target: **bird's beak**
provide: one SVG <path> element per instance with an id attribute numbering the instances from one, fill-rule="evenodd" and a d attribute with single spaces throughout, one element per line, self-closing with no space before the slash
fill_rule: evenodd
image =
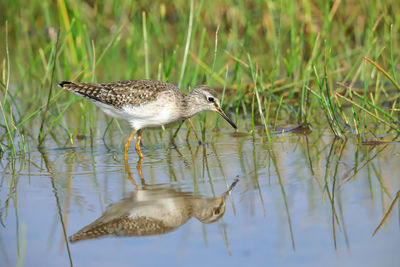
<path id="1" fill-rule="evenodd" d="M 232 191 L 236 185 L 239 181 L 240 180 L 236 178 L 233 183 L 232 183 L 230 187 L 223 195 L 225 197 L 231 194 Z"/>
<path id="2" fill-rule="evenodd" d="M 220 114 L 233 128 L 237 129 L 237 127 L 235 123 L 224 113 L 220 107 L 217 107 L 216 110 L 216 112 Z"/>

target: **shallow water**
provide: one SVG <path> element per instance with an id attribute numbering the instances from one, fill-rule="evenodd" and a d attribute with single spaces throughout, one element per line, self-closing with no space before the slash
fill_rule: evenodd
<path id="1" fill-rule="evenodd" d="M 400 244 L 399 209 L 397 203 L 384 225 L 375 236 L 371 236 L 383 217 L 400 186 L 399 143 L 377 146 L 358 146 L 351 140 L 344 142 L 336 140 L 327 134 L 314 131 L 309 136 L 288 134 L 275 138 L 272 144 L 258 135 L 233 135 L 230 129 L 207 133 L 207 145 L 198 146 L 192 134 L 188 143 L 184 140 L 186 135 L 184 128 L 173 146 L 169 138 L 169 131 L 146 131 L 143 140 L 143 151 L 145 158 L 140 163 L 133 148 L 129 155 L 130 176 L 125 170 L 121 143 L 124 137 L 116 137 L 103 143 L 101 139 L 94 139 L 92 147 L 89 139 L 76 141 L 75 145 L 60 149 L 59 145 L 48 143 L 41 151 L 33 150 L 25 160 L 12 160 L 2 157 L 0 203 L 0 266 L 13 266 L 22 261 L 26 266 L 69 266 L 71 261 L 76 266 L 143 266 L 166 265 L 188 266 L 245 265 L 360 266 L 396 266 L 399 260 L 398 248 Z M 69 237 L 107 212 L 113 214 L 115 219 L 127 214 L 152 214 L 156 216 L 182 217 L 168 233 L 138 237 L 134 232 L 115 230 L 113 235 L 81 241 L 66 243 L 64 237 Z M 183 215 L 179 205 L 193 206 L 193 199 L 212 199 L 224 194 L 236 178 L 240 181 L 226 197 L 226 210 L 221 220 L 204 225 L 193 214 Z"/>

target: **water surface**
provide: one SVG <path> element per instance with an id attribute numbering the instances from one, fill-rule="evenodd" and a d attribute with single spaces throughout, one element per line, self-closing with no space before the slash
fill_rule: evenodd
<path id="1" fill-rule="evenodd" d="M 86 138 L 64 146 L 49 142 L 41 151 L 33 149 L 25 159 L 10 160 L 5 156 L 1 159 L 0 204 L 0 266 L 13 266 L 22 261 L 26 266 L 69 266 L 71 261 L 75 266 L 152 266 L 157 265 L 198 266 L 287 265 L 312 266 L 396 266 L 399 260 L 400 233 L 398 203 L 383 226 L 374 237 L 373 232 L 383 217 L 400 186 L 399 145 L 361 146 L 350 140 L 346 142 L 335 139 L 327 133 L 314 131 L 309 135 L 297 135 L 290 133 L 274 138 L 271 146 L 266 138 L 259 135 L 232 135 L 230 128 L 207 132 L 207 144 L 200 146 L 191 134 L 189 142 L 185 141 L 186 132 L 184 128 L 173 145 L 170 139 L 170 131 L 145 131 L 142 151 L 146 157 L 140 163 L 133 148 L 129 153 L 130 175 L 125 170 L 121 143 L 124 137 L 118 136 L 103 140 Z M 205 224 L 192 214 L 165 233 L 158 232 L 144 236 L 127 236 L 121 231 L 88 240 L 66 243 L 65 239 L 96 220 L 112 207 L 130 210 L 145 206 L 145 212 L 160 214 L 160 206 L 176 203 L 188 203 L 194 199 L 215 199 L 225 193 L 236 179 L 240 181 L 226 197 L 226 209 L 219 220 Z M 143 192 L 147 189 L 143 202 L 129 202 L 128 208 L 120 203 Z M 157 198 L 146 198 L 149 193 Z"/>

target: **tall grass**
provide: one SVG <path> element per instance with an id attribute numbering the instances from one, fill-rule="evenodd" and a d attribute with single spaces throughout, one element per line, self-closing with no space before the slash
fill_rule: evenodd
<path id="1" fill-rule="evenodd" d="M 224 107 L 238 124 L 241 131 L 252 131 L 257 126 L 262 125 L 270 142 L 274 136 L 272 130 L 279 125 L 309 123 L 330 129 L 335 136 L 345 139 L 354 135 L 362 141 L 383 133 L 398 132 L 399 104 L 397 100 L 399 95 L 398 66 L 400 58 L 399 50 L 400 6 L 396 1 L 370 1 L 366 3 L 353 0 L 332 2 L 318 0 L 294 2 L 289 0 L 240 2 L 224 1 L 177 1 L 171 3 L 123 0 L 119 1 L 95 2 L 59 0 L 55 2 L 22 1 L 0 5 L 6 12 L 0 21 L 0 46 L 1 128 L 0 149 L 13 156 L 26 152 L 27 142 L 34 146 L 45 144 L 50 132 L 59 134 L 71 142 L 77 134 L 101 136 L 105 128 L 98 129 L 98 120 L 105 118 L 91 105 L 63 92 L 55 86 L 58 81 L 69 80 L 100 82 L 130 79 L 157 78 L 177 84 L 182 89 L 204 83 L 224 92 Z M 204 117 L 201 124 L 204 139 L 206 120 L 214 120 L 214 116 Z M 375 130 L 375 122 L 382 126 Z M 60 41 L 56 52 L 57 37 Z M 219 127 L 228 127 L 220 122 Z M 40 136 L 35 141 L 32 136 Z M 372 60 L 366 62 L 364 57 Z"/>

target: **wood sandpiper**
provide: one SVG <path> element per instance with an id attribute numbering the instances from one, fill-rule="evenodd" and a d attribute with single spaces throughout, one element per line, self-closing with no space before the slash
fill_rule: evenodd
<path id="1" fill-rule="evenodd" d="M 225 204 L 226 198 L 231 192 L 238 181 L 237 178 L 225 193 L 218 197 L 204 198 L 191 194 L 193 193 L 183 192 L 170 188 L 155 188 L 153 186 L 132 192 L 130 196 L 117 203 L 111 204 L 103 214 L 93 222 L 69 237 L 70 242 L 74 242 L 87 239 L 94 239 L 109 235 L 120 236 L 143 236 L 164 234 L 172 231 L 183 225 L 193 216 L 203 223 L 213 223 L 222 217 L 225 212 Z"/>
<path id="2" fill-rule="evenodd" d="M 179 88 L 172 84 L 160 81 L 150 80 L 130 80 L 126 81 L 99 84 L 93 83 L 72 82 L 66 81 L 60 82 L 59 86 L 79 96 L 87 99 L 93 102 L 103 110 L 107 114 L 113 117 L 128 121 L 133 130 L 129 138 L 124 147 L 124 156 L 126 163 L 127 161 L 129 146 L 137 131 L 137 140 L 135 148 L 140 158 L 144 158 L 140 148 L 142 129 L 148 127 L 158 127 L 187 119 L 202 111 L 209 110 L 219 113 L 232 127 L 237 128 L 235 124 L 224 112 L 221 108 L 217 93 L 212 89 L 205 85 L 196 86 L 190 93 L 184 94 Z"/>

